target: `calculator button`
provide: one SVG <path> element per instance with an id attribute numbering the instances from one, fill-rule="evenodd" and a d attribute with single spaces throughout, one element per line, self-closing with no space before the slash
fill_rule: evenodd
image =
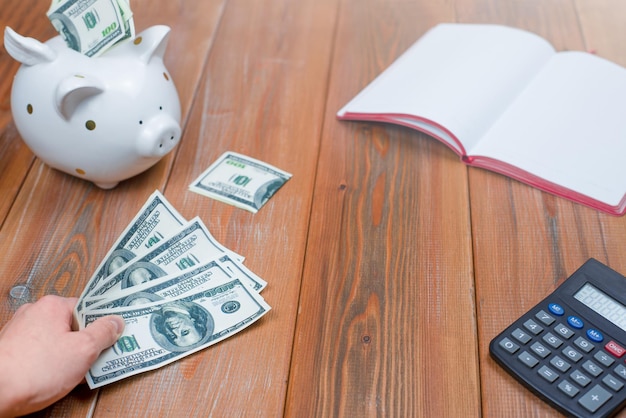
<path id="1" fill-rule="evenodd" d="M 595 363 L 590 360 L 588 360 L 582 364 L 583 369 L 585 370 L 595 377 L 598 377 L 603 371 L 603 369 L 601 368 Z"/>
<path id="2" fill-rule="evenodd" d="M 590 339 L 595 342 L 602 342 L 604 338 L 602 334 L 598 330 L 592 329 L 588 329 L 586 333 L 589 339 Z"/>
<path id="3" fill-rule="evenodd" d="M 618 358 L 622 357 L 626 352 L 626 349 L 625 349 L 615 342 L 613 341 L 609 341 L 605 346 L 606 350 L 613 355 Z"/>
<path id="4" fill-rule="evenodd" d="M 523 351 L 518 357 L 519 360 L 524 364 L 530 368 L 532 368 L 538 364 L 539 360 L 538 360 L 527 351 Z"/>
<path id="5" fill-rule="evenodd" d="M 571 398 L 575 397 L 579 392 L 579 390 L 568 381 L 564 380 L 559 383 L 558 388 L 565 394 Z"/>
<path id="6" fill-rule="evenodd" d="M 562 350 L 562 353 L 569 359 L 575 362 L 577 362 L 581 360 L 583 356 L 582 355 L 582 354 L 577 351 L 570 346 L 568 346 Z"/>
<path id="7" fill-rule="evenodd" d="M 549 311 L 555 315 L 560 316 L 564 315 L 564 310 L 559 304 L 555 303 L 550 303 L 548 306 Z"/>
<path id="8" fill-rule="evenodd" d="M 609 374 L 602 379 L 602 382 L 607 386 L 616 392 L 622 389 L 624 385 L 622 382 L 613 376 Z"/>
<path id="9" fill-rule="evenodd" d="M 549 345 L 554 348 L 558 348 L 562 345 L 563 341 L 551 333 L 548 333 L 541 339 Z"/>
<path id="10" fill-rule="evenodd" d="M 602 351 L 598 351 L 594 356 L 595 359 L 603 365 L 607 367 L 611 366 L 615 361 L 611 356 L 606 353 Z"/>
<path id="11" fill-rule="evenodd" d="M 626 368 L 624 365 L 620 364 L 619 364 L 615 367 L 614 372 L 617 373 L 619 377 L 626 380 Z"/>
<path id="12" fill-rule="evenodd" d="M 532 344 L 530 348 L 539 356 L 542 358 L 546 358 L 547 356 L 551 354 L 551 351 L 549 350 L 539 342 L 534 342 L 536 343 Z"/>
<path id="13" fill-rule="evenodd" d="M 591 379 L 587 376 L 578 370 L 574 370 L 570 375 L 570 378 L 578 385 L 582 387 L 584 387 L 591 383 Z"/>
<path id="14" fill-rule="evenodd" d="M 537 324 L 534 320 L 530 319 L 529 319 L 523 324 L 526 329 L 535 335 L 537 335 L 543 331 L 543 328 Z"/>
<path id="15" fill-rule="evenodd" d="M 575 316 L 569 316 L 567 319 L 568 324 L 572 327 L 576 329 L 580 329 L 584 327 L 583 321 L 579 318 Z"/>
<path id="16" fill-rule="evenodd" d="M 500 341 L 499 346 L 503 348 L 510 353 L 513 354 L 519 349 L 519 346 L 511 341 L 511 340 L 505 337 Z"/>
<path id="17" fill-rule="evenodd" d="M 559 356 L 555 356 L 550 360 L 550 364 L 557 369 L 562 372 L 565 372 L 571 367 L 569 363 L 564 360 L 560 357 Z"/>
<path id="18" fill-rule="evenodd" d="M 516 328 L 512 333 L 512 335 L 515 339 L 524 344 L 528 343 L 532 338 L 531 336 L 519 328 Z"/>
<path id="19" fill-rule="evenodd" d="M 565 338 L 569 339 L 570 338 L 574 335 L 573 331 L 562 324 L 557 324 L 554 329 L 557 333 L 558 334 Z"/>
<path id="20" fill-rule="evenodd" d="M 544 365 L 538 370 L 538 374 L 546 380 L 551 383 L 555 381 L 559 376 L 558 374 L 546 366 Z"/>
<path id="21" fill-rule="evenodd" d="M 579 404 L 592 413 L 596 411 L 609 400 L 612 396 L 611 394 L 600 386 L 596 385 L 590 390 L 581 397 L 578 401 Z"/>
<path id="22" fill-rule="evenodd" d="M 555 318 L 547 313 L 543 310 L 541 310 L 534 316 L 546 325 L 551 325 L 555 320 Z"/>
<path id="23" fill-rule="evenodd" d="M 579 348 L 587 353 L 588 353 L 593 350 L 594 347 L 595 346 L 585 339 L 581 337 L 578 337 L 574 342 L 575 345 Z"/>

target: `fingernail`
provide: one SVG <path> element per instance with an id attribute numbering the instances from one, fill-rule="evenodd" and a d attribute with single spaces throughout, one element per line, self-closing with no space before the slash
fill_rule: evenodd
<path id="1" fill-rule="evenodd" d="M 123 333 L 125 323 L 124 322 L 122 318 L 114 317 L 110 319 L 110 322 L 114 324 L 116 332 L 118 337 L 122 335 Z"/>

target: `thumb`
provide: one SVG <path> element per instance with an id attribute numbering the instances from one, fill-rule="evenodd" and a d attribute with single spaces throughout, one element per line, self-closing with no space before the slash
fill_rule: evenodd
<path id="1" fill-rule="evenodd" d="M 124 329 L 125 323 L 122 317 L 115 315 L 112 315 L 100 318 L 90 324 L 80 332 L 84 333 L 90 336 L 99 352 L 103 351 L 103 350 L 112 346 L 122 334 Z"/>

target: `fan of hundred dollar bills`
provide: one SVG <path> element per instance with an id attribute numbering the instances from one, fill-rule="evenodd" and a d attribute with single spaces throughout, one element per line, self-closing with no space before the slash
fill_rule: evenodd
<path id="1" fill-rule="evenodd" d="M 90 57 L 96 57 L 121 40 L 135 37 L 135 31 L 132 11 L 130 7 L 130 0 L 53 0 L 47 14 L 51 22 L 70 48 Z"/>
<path id="2" fill-rule="evenodd" d="M 271 309 L 259 293 L 267 283 L 244 266 L 242 257 L 218 243 L 198 217 L 187 222 L 164 197 L 159 191 L 155 191 L 109 251 L 92 276 L 80 297 L 74 312 L 75 327 L 83 328 L 98 318 L 111 314 L 123 316 L 126 324 L 124 333 L 114 345 L 103 352 L 87 374 L 85 379 L 91 388 L 96 388 L 133 375 L 158 368 L 216 343 L 238 332 L 256 321 Z"/>

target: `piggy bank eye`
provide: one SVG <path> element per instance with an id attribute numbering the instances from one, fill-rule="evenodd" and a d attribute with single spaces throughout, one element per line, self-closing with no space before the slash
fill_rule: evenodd
<path id="1" fill-rule="evenodd" d="M 163 107 L 161 106 L 159 106 L 159 110 L 163 110 Z"/>
<path id="2" fill-rule="evenodd" d="M 95 129 L 96 128 L 96 124 L 95 121 L 91 120 L 89 120 L 85 123 L 85 127 L 90 131 Z"/>
<path id="3" fill-rule="evenodd" d="M 139 124 L 142 125 L 143 123 L 143 121 L 141 120 L 139 120 Z"/>

